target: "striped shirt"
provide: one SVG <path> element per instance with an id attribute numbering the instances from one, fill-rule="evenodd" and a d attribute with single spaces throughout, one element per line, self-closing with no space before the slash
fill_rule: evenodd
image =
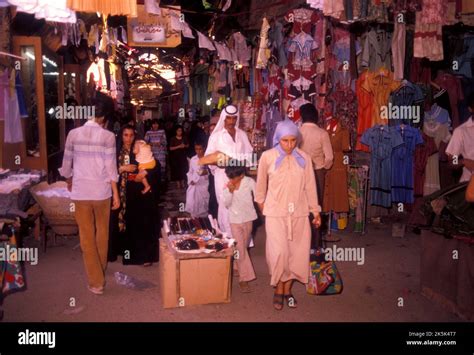
<path id="1" fill-rule="evenodd" d="M 67 137 L 62 166 L 59 170 L 60 174 L 67 178 L 72 177 L 72 183 L 71 200 L 104 200 L 112 196 L 111 181 L 118 181 L 115 137 L 113 133 L 103 128 L 94 121 L 88 121 L 81 127 L 71 130 Z"/>
<path id="2" fill-rule="evenodd" d="M 166 165 L 167 143 L 166 135 L 164 130 L 152 131 L 154 130 L 148 130 L 145 135 L 144 140 L 151 145 L 153 154 L 156 159 L 158 159 L 163 170 Z"/>

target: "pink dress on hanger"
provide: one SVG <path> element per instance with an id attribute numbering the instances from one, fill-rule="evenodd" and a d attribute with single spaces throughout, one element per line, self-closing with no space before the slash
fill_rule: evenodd
<path id="1" fill-rule="evenodd" d="M 442 40 L 442 27 L 445 23 L 447 18 L 447 0 L 423 0 L 422 11 L 416 13 L 414 48 L 414 58 L 421 58 L 425 57 L 432 61 L 440 61 L 444 59 L 444 54 Z"/>
<path id="2" fill-rule="evenodd" d="M 323 12 L 325 16 L 329 16 L 340 19 L 345 10 L 344 5 L 344 0 L 326 0 L 323 5 Z"/>

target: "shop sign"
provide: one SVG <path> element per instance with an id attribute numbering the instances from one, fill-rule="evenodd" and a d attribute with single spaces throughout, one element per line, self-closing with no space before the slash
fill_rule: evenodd
<path id="1" fill-rule="evenodd" d="M 179 5 L 171 8 L 161 8 L 161 15 L 146 13 L 144 5 L 137 5 L 137 17 L 135 18 L 127 17 L 128 33 L 128 45 L 142 47 L 175 47 L 181 44 L 181 31 L 173 30 L 171 24 L 171 13 L 179 17 L 181 14 Z"/>
<path id="2" fill-rule="evenodd" d="M 132 38 L 133 42 L 142 44 L 145 43 L 151 43 L 155 44 L 158 43 L 162 44 L 166 42 L 165 29 L 160 26 L 146 25 L 142 24 L 141 26 L 140 24 L 136 26 L 132 26 L 133 30 L 132 34 Z"/>

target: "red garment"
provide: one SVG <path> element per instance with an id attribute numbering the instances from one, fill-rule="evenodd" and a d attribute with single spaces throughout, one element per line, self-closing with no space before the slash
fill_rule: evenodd
<path id="1" fill-rule="evenodd" d="M 415 151 L 413 167 L 414 175 L 414 193 L 415 197 L 423 196 L 423 192 L 425 180 L 425 171 L 428 159 L 432 155 L 439 151 L 433 138 L 427 135 L 423 131 L 422 136 L 424 143 L 416 146 Z"/>
<path id="2" fill-rule="evenodd" d="M 421 23 L 426 24 L 444 24 L 446 14 L 447 14 L 447 0 L 423 0 L 420 19 L 421 19 Z"/>
<path id="3" fill-rule="evenodd" d="M 430 84 L 431 80 L 431 72 L 430 61 L 426 59 L 420 58 L 413 58 L 411 64 L 410 81 L 413 83 L 419 83 Z"/>
<path id="4" fill-rule="evenodd" d="M 302 76 L 307 79 L 310 80 L 314 79 L 317 75 L 316 69 L 316 65 L 314 63 L 311 67 L 310 70 L 296 69 L 290 61 L 287 65 L 288 72 L 288 76 L 290 80 L 295 80 L 301 77 Z"/>
<path id="5" fill-rule="evenodd" d="M 347 128 L 350 133 L 352 138 L 351 141 L 352 143 L 356 137 L 351 133 L 355 133 L 356 129 L 357 111 L 357 98 L 355 93 L 350 88 L 344 88 L 338 84 L 335 90 L 331 96 L 335 104 L 335 108 L 334 113 L 341 123 L 343 127 Z"/>
<path id="6" fill-rule="evenodd" d="M 459 79 L 452 75 L 447 73 L 443 73 L 437 77 L 434 81 L 435 83 L 448 92 L 452 114 L 453 129 L 460 125 L 459 118 L 458 102 L 463 100 L 464 98 L 461 82 Z"/>
<path id="7" fill-rule="evenodd" d="M 357 120 L 357 137 L 356 150 L 361 151 L 369 152 L 370 150 L 367 145 L 361 144 L 360 139 L 362 135 L 366 130 L 372 126 L 372 117 L 374 101 L 373 100 L 373 96 L 363 88 L 364 83 L 367 78 L 369 74 L 369 71 L 364 71 L 360 76 L 356 83 L 356 91 L 358 107 Z"/>
<path id="8" fill-rule="evenodd" d="M 292 10 L 288 11 L 285 17 L 285 21 L 293 23 L 293 31 L 296 35 L 302 31 L 306 33 L 311 34 L 312 23 L 316 23 L 319 19 L 319 15 L 313 10 L 302 8 Z"/>
<path id="9" fill-rule="evenodd" d="M 299 110 L 301 106 L 310 102 L 306 100 L 302 97 L 300 97 L 295 100 L 291 101 L 290 105 L 288 106 L 287 113 L 289 119 L 296 123 L 299 123 L 301 119 L 301 115 Z"/>

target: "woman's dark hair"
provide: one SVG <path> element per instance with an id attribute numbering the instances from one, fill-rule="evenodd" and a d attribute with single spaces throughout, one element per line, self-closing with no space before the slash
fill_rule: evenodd
<path id="1" fill-rule="evenodd" d="M 184 134 L 184 131 L 183 126 L 179 125 L 176 125 L 174 129 L 174 133 L 177 134 L 178 129 L 182 129 L 182 130 Z"/>
<path id="2" fill-rule="evenodd" d="M 129 124 L 125 124 L 127 125 L 122 126 L 120 133 L 122 135 L 124 131 L 128 129 L 134 131 L 135 134 L 135 127 Z"/>
<path id="3" fill-rule="evenodd" d="M 94 107 L 95 113 L 95 118 L 103 118 L 103 122 L 105 126 L 108 121 L 113 121 L 114 115 L 115 115 L 114 110 L 114 104 L 113 99 L 101 92 L 96 92 L 94 98 L 92 99 L 90 104 Z"/>
<path id="4" fill-rule="evenodd" d="M 151 121 L 151 125 L 156 124 L 160 125 L 160 123 L 158 119 L 154 119 Z"/>
<path id="5" fill-rule="evenodd" d="M 132 147 L 136 139 L 136 134 L 135 127 L 131 126 L 133 125 L 125 124 L 127 125 L 122 126 L 117 136 L 116 143 L 117 141 L 117 147 L 116 151 L 118 156 L 123 146 L 123 132 L 126 130 L 131 130 L 133 131 L 135 135 L 134 142 L 132 142 Z"/>
<path id="6" fill-rule="evenodd" d="M 231 159 L 225 169 L 225 172 L 228 178 L 230 179 L 243 175 L 245 175 L 246 169 L 244 164 L 238 161 Z"/>
<path id="7" fill-rule="evenodd" d="M 300 107 L 300 112 L 302 119 L 303 123 L 307 123 L 308 122 L 317 124 L 319 120 L 318 113 L 316 108 L 313 104 L 309 103 L 305 104 Z"/>
<path id="8" fill-rule="evenodd" d="M 91 101 L 91 105 L 92 107 L 93 105 L 95 118 L 103 118 L 106 123 L 107 120 L 106 109 L 106 105 L 104 101 L 100 98 L 96 98 Z"/>

